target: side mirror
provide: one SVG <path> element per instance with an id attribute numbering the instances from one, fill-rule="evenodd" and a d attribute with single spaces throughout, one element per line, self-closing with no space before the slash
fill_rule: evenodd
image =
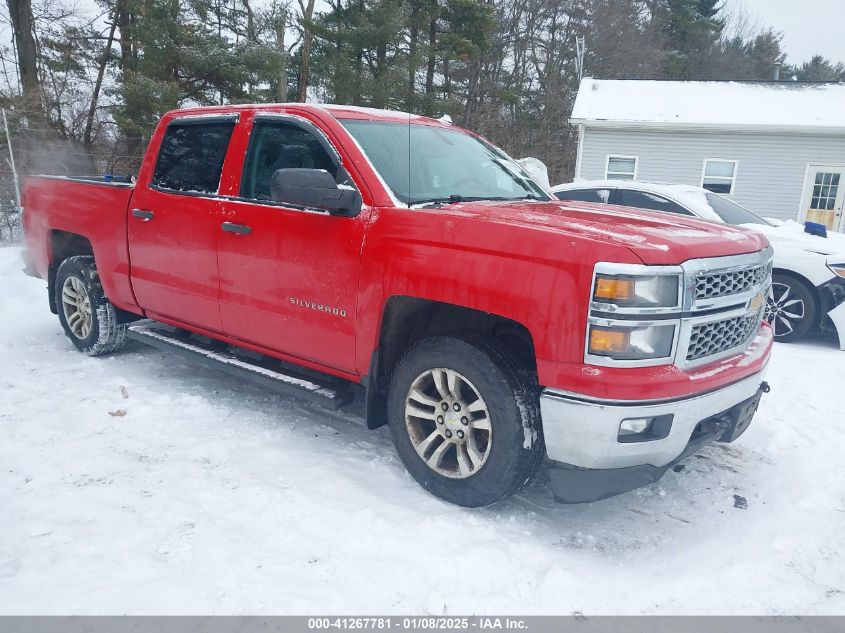
<path id="1" fill-rule="evenodd" d="M 352 217 L 360 212 L 362 202 L 359 192 L 353 188 L 339 188 L 331 174 L 321 169 L 299 168 L 276 169 L 271 180 L 271 199 L 276 202 L 326 210 L 332 214 Z"/>

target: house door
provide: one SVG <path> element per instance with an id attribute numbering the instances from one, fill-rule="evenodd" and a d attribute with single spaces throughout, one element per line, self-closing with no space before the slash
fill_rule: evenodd
<path id="1" fill-rule="evenodd" d="M 834 166 L 828 165 L 810 165 L 801 211 L 802 221 L 810 221 L 825 225 L 828 229 L 839 231 L 843 229 L 843 202 L 845 202 L 845 165 Z"/>

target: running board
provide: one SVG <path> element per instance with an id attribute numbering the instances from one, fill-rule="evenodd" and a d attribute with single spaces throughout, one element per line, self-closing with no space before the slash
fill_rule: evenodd
<path id="1" fill-rule="evenodd" d="M 250 380 L 275 392 L 307 399 L 336 410 L 352 401 L 354 394 L 351 383 L 342 379 L 329 377 L 270 357 L 154 321 L 144 321 L 128 326 L 127 337 L 162 350 L 173 352 L 212 368 Z"/>

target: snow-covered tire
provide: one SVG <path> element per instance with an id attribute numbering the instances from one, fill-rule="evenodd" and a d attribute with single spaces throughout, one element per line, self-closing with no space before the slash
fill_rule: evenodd
<path id="1" fill-rule="evenodd" d="M 93 256 L 75 256 L 64 260 L 59 266 L 56 274 L 55 297 L 60 322 L 66 335 L 78 350 L 86 354 L 94 356 L 112 353 L 121 348 L 125 342 L 126 332 L 126 324 L 119 324 L 116 310 L 104 295 Z"/>
<path id="2" fill-rule="evenodd" d="M 538 469 L 544 452 L 539 403 L 539 388 L 533 374 L 506 348 L 484 339 L 470 336 L 458 338 L 437 336 L 420 341 L 405 354 L 392 375 L 388 397 L 388 423 L 396 450 L 409 473 L 429 492 L 447 501 L 466 507 L 486 506 L 513 494 L 527 483 Z M 445 444 L 450 444 L 437 458 L 434 454 Z"/>

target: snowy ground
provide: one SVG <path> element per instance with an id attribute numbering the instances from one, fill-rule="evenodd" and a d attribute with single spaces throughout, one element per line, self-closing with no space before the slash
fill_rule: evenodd
<path id="1" fill-rule="evenodd" d="M 481 511 L 460 509 L 428 496 L 404 471 L 384 430 L 369 432 L 357 415 L 332 413 L 277 396 L 138 344 L 111 358 L 89 358 L 74 352 L 48 308 L 43 283 L 21 274 L 18 249 L 0 249 L 0 537 L 0 613 L 460 613 L 731 613 L 845 613 L 845 470 L 841 454 L 845 445 L 845 354 L 826 341 L 776 346 L 769 377 L 772 388 L 749 431 L 735 445 L 711 447 L 651 487 L 587 506 L 556 506 L 547 488 L 538 483 L 515 499 Z M 747 498 L 748 509 L 735 508 L 734 494 Z"/>

